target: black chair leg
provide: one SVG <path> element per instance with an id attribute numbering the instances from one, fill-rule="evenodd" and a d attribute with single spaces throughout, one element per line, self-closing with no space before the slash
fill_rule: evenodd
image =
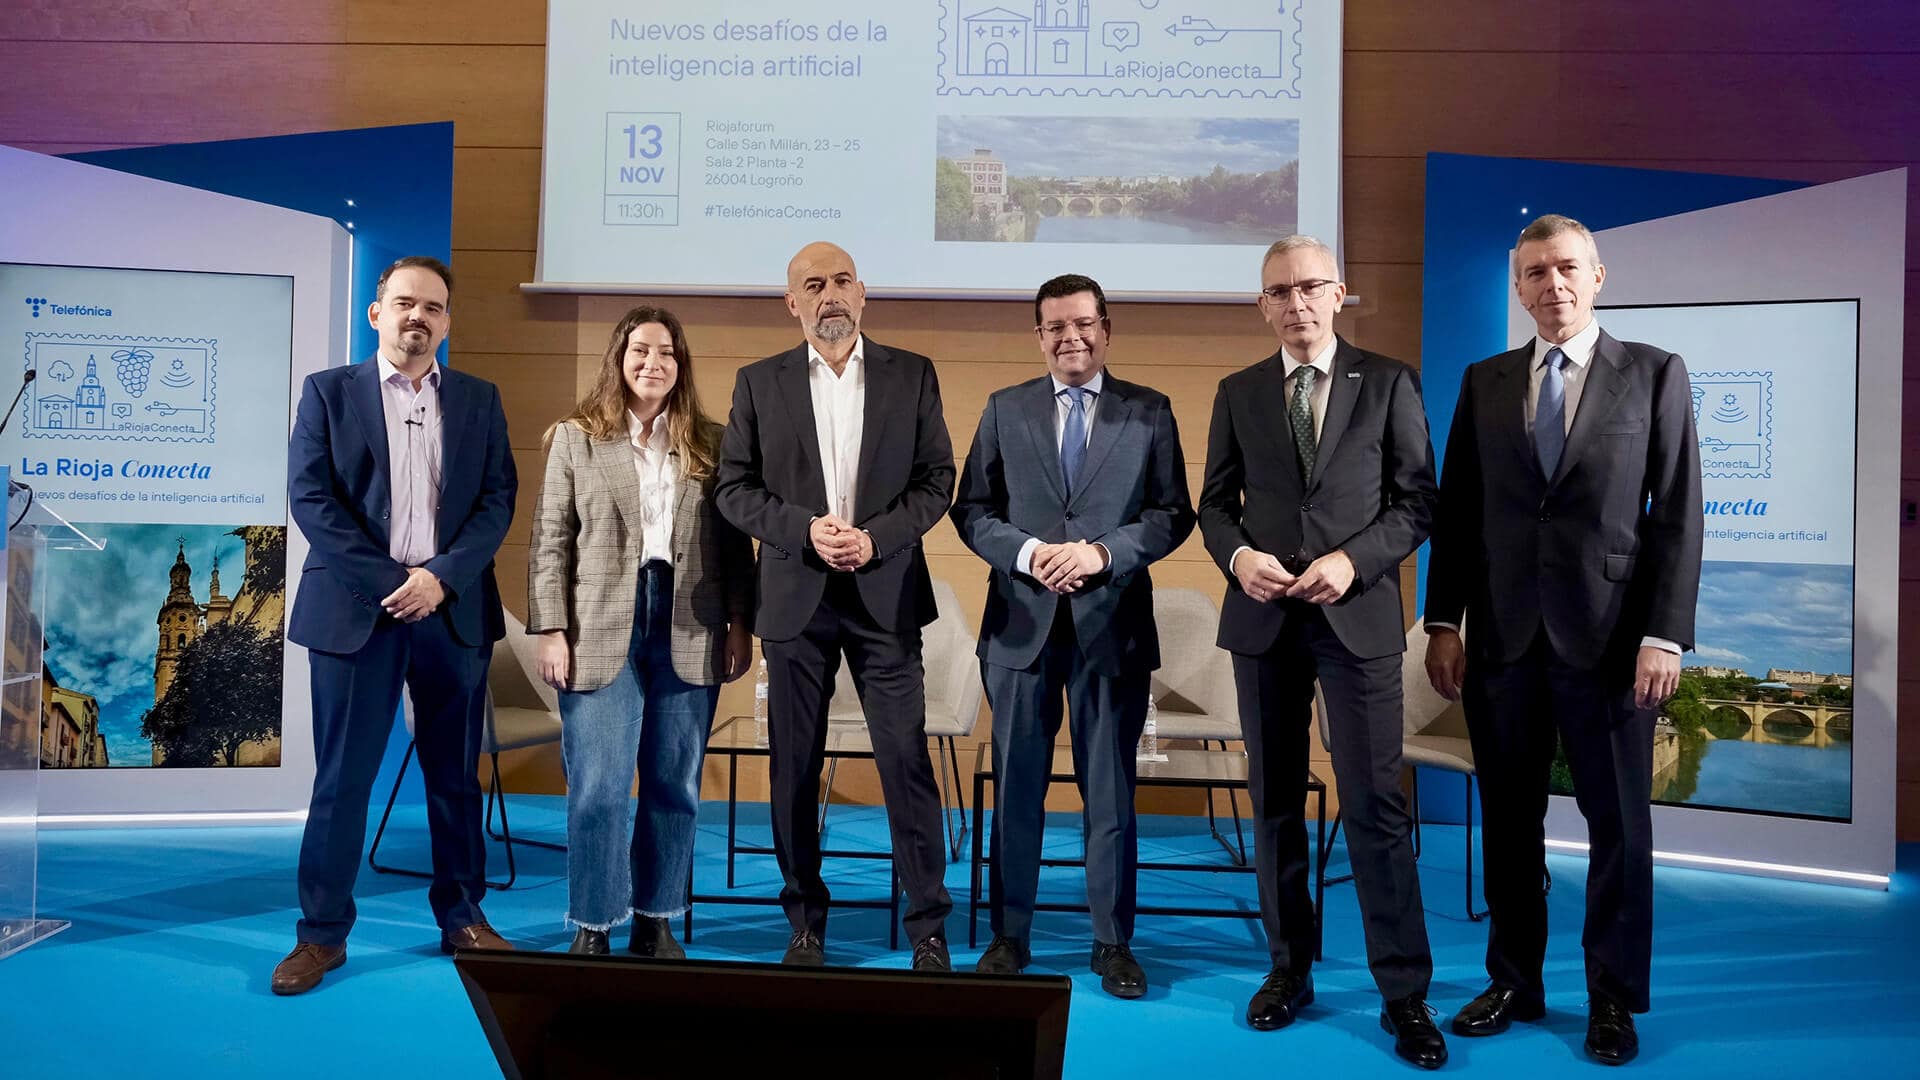
<path id="1" fill-rule="evenodd" d="M 523 845 L 536 847 L 548 850 L 564 852 L 568 850 L 566 844 L 521 837 L 517 842 Z M 493 827 L 493 799 L 489 797 L 485 819 L 485 826 L 487 834 L 492 840 L 505 842 L 507 838 L 501 833 L 495 831 Z M 498 752 L 492 754 L 494 781 L 497 785 L 499 775 Z M 501 793 L 500 798 L 504 827 L 504 812 L 505 794 Z"/>
<path id="2" fill-rule="evenodd" d="M 1474 845 L 1474 819 L 1473 815 L 1474 789 L 1474 774 L 1464 774 L 1466 791 L 1465 830 L 1466 908 L 1468 919 L 1473 922 L 1481 921 L 1487 912 L 1475 912 L 1473 887 L 1474 881 L 1473 853 Z"/>
<path id="3" fill-rule="evenodd" d="M 934 756 L 942 801 L 943 821 L 947 837 L 950 863 L 958 862 L 963 849 L 969 825 L 953 736 L 936 736 Z M 959 821 L 957 830 L 954 823 L 955 808 L 951 804 L 956 804 Z M 944 760 L 941 753 L 943 746 L 946 751 Z"/>
<path id="4" fill-rule="evenodd" d="M 389 796 L 372 845 L 367 856 L 369 867 L 379 873 L 391 873 L 409 876 L 431 878 L 426 874 L 400 868 L 383 866 L 376 861 L 377 852 L 390 818 L 399 791 L 414 754 L 415 744 L 410 741 Z"/>
<path id="5" fill-rule="evenodd" d="M 511 888 L 517 878 L 517 870 L 513 853 L 513 845 L 504 794 L 499 791 L 499 777 L 498 756 L 496 752 L 491 756 L 491 773 L 488 789 L 488 816 L 490 820 L 493 804 L 497 801 L 499 805 L 502 839 L 507 859 L 508 875 L 504 882 L 485 881 L 485 887 L 503 891 Z"/>
<path id="6" fill-rule="evenodd" d="M 1419 770 L 1417 766 L 1411 769 L 1410 813 L 1412 826 L 1412 842 L 1413 854 L 1416 861 L 1421 857 L 1422 847 Z"/>
<path id="7" fill-rule="evenodd" d="M 368 866 L 376 872 L 432 880 L 434 875 L 429 872 L 378 864 L 377 854 L 406 773 L 412 762 L 417 747 L 410 741 L 388 799 L 373 843 L 368 852 Z M 501 832 L 499 837 L 505 848 L 509 872 L 505 881 L 482 881 L 485 888 L 497 890 L 510 889 L 517 879 L 513 847 L 504 794 L 499 791 L 498 754 L 491 754 L 492 773 L 489 782 L 486 800 L 486 818 L 490 821 L 496 800 L 499 805 Z"/>

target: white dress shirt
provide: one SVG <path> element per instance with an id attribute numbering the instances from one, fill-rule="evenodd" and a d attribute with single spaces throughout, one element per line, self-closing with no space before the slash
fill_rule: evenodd
<path id="1" fill-rule="evenodd" d="M 828 510 L 853 525 L 866 396 L 864 368 L 864 334 L 857 338 L 842 372 L 837 376 L 819 352 L 809 343 L 809 383 Z"/>
<path id="2" fill-rule="evenodd" d="M 383 354 L 377 357 L 390 467 L 390 516 L 389 555 L 408 568 L 421 566 L 438 554 L 436 521 L 442 481 L 442 424 L 438 392 L 441 373 L 437 363 L 428 370 L 416 391 L 411 378 L 399 371 Z"/>
<path id="3" fill-rule="evenodd" d="M 1303 368 L 1312 367 L 1319 373 L 1310 392 L 1309 401 L 1316 444 L 1321 437 L 1332 383 L 1332 362 L 1340 340 L 1335 336 L 1306 363 L 1300 362 L 1282 349 L 1285 382 L 1284 393 L 1289 409 L 1298 385 L 1297 373 Z M 1250 545 L 1242 545 L 1234 551 L 1229 560 L 1230 574 L 1240 553 L 1251 549 Z M 1278 422 L 1283 425 L 1290 425 L 1289 415 L 1283 413 Z"/>
<path id="4" fill-rule="evenodd" d="M 1067 385 L 1049 375 L 1055 401 L 1054 433 L 1057 452 L 1062 447 L 1066 422 L 1071 411 L 1072 401 Z M 1081 387 L 1087 392 L 1082 401 L 1086 443 L 1090 444 L 1095 414 L 1104 382 L 1103 369 Z M 1034 550 L 1043 543 L 1037 538 L 1029 537 L 1016 555 L 1015 569 L 1020 573 L 1031 576 L 1031 563 Z"/>
<path id="5" fill-rule="evenodd" d="M 643 435 L 640 418 L 628 410 L 629 439 L 639 484 L 642 525 L 642 562 L 657 560 L 670 563 L 678 468 L 677 455 L 671 450 L 667 434 L 668 423 L 664 411 L 654 418 L 650 434 Z"/>
<path id="6" fill-rule="evenodd" d="M 1558 346 L 1569 362 L 1562 368 L 1564 395 L 1563 417 L 1566 430 L 1570 432 L 1576 416 L 1601 329 L 1596 319 L 1590 319 L 1586 327 Z M 1547 353 L 1555 346 L 1536 334 L 1529 369 L 1525 416 L 1527 431 L 1532 431 L 1540 389 L 1544 376 Z M 1641 647 L 1653 647 L 1678 655 L 1684 653 L 1679 644 L 1670 640 L 1649 635 L 1642 638 Z M 1433 622 L 1425 624 L 1429 630 L 1446 629 L 1458 631 L 1458 626 L 1448 623 Z"/>

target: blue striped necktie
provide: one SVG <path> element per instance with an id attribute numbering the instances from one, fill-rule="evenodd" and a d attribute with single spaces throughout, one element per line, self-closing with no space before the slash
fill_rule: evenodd
<path id="1" fill-rule="evenodd" d="M 1063 392 L 1069 397 L 1069 409 L 1063 428 L 1060 456 L 1064 482 L 1070 498 L 1073 492 L 1079 471 L 1084 461 L 1086 449 L 1086 425 L 1085 398 L 1088 392 L 1085 387 L 1067 387 Z"/>

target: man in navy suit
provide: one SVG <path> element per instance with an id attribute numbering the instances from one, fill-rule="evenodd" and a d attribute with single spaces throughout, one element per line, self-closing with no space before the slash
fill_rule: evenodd
<path id="1" fill-rule="evenodd" d="M 1396 360 L 1356 348 L 1335 334 L 1332 321 L 1347 295 L 1330 251 L 1312 237 L 1292 236 L 1272 244 L 1262 263 L 1259 308 L 1279 339 L 1279 352 L 1221 381 L 1214 406 L 1199 514 L 1207 549 L 1228 578 L 1217 644 L 1230 651 L 1249 763 L 1258 882 L 1271 971 L 1247 1006 L 1247 1022 L 1261 1031 L 1287 1026 L 1314 1000 L 1311 968 L 1319 943 L 1310 891 L 1303 803 L 1316 678 L 1325 697 L 1328 738 L 1371 973 L 1384 1001 L 1380 1018 L 1401 1057 L 1425 1068 L 1444 1065 L 1448 1051 L 1424 1004 L 1433 967 L 1410 837 L 1411 818 L 1401 789 L 1405 623 L 1398 568 L 1427 536 L 1436 495 L 1431 447 L 1417 375 Z"/>
<path id="2" fill-rule="evenodd" d="M 1613 339 L 1595 320 L 1592 307 L 1606 276 L 1590 231 L 1571 218 L 1546 214 L 1521 232 L 1513 262 L 1516 295 L 1537 324 L 1533 341 L 1468 367 L 1449 434 L 1427 591 L 1428 675 L 1438 693 L 1464 701 L 1483 805 L 1487 896 L 1492 919 L 1486 962 L 1492 985 L 1452 1020 L 1460 1035 L 1491 1035 L 1544 1015 L 1543 967 L 1548 912 L 1542 882 L 1548 782 L 1556 741 L 1563 747 L 1591 845 L 1584 943 L 1589 1010 L 1587 1052 L 1602 1063 L 1623 1064 L 1638 1052 L 1632 1014 L 1648 1010 L 1653 896 L 1651 818 L 1652 742 L 1656 711 L 1677 687 L 1681 653 L 1692 646 L 1703 538 L 1701 470 L 1687 370 L 1679 357 L 1658 347 Z"/>
<path id="3" fill-rule="evenodd" d="M 977 651 L 992 713 L 997 790 L 992 831 L 991 896 L 994 937 L 975 970 L 1010 975 L 1027 966 L 1052 753 L 1066 695 L 1076 776 L 1086 812 L 1086 886 L 1094 934 L 1091 965 L 1108 994 L 1130 999 L 1146 994 L 1146 975 L 1130 951 L 1136 896 L 1135 748 L 1145 722 L 1150 674 L 1160 663 L 1148 566 L 1174 551 L 1195 525 L 1176 424 L 1166 395 L 1114 377 L 1105 370 L 1111 327 L 1102 288 L 1091 278 L 1070 273 L 1045 282 L 1035 296 L 1036 333 L 1048 374 L 992 394 L 979 423 L 951 515 L 962 540 L 993 568 Z"/>
<path id="4" fill-rule="evenodd" d="M 288 638 L 310 649 L 316 776 L 300 857 L 298 946 L 273 971 L 272 990 L 279 995 L 304 993 L 345 961 L 345 942 L 355 917 L 353 888 L 362 852 L 369 798 L 404 684 L 414 705 L 416 747 L 425 782 L 434 871 L 429 897 L 444 948 L 511 948 L 487 924 L 480 911 L 485 861 L 477 767 L 488 661 L 505 628 L 492 562 L 512 519 L 516 480 L 500 398 L 494 385 L 436 364 L 435 356 L 450 327 L 451 272 L 436 259 L 415 256 L 398 260 L 382 274 L 367 316 L 379 335 L 379 354 L 368 362 L 314 373 L 305 381 L 289 449 L 290 515 L 310 545 L 289 621 Z"/>

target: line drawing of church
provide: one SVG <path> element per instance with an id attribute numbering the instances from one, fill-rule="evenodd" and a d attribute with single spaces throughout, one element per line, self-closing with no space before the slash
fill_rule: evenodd
<path id="1" fill-rule="evenodd" d="M 62 395 L 35 396 L 35 427 L 43 429 L 103 431 L 107 428 L 105 390 L 98 378 L 96 358 L 89 354 L 85 375 L 73 397 Z"/>
<path id="2" fill-rule="evenodd" d="M 963 43 L 957 74 L 977 76 L 1085 76 L 1089 71 L 1090 0 L 1035 0 L 1031 17 L 996 5 L 961 17 Z"/>

